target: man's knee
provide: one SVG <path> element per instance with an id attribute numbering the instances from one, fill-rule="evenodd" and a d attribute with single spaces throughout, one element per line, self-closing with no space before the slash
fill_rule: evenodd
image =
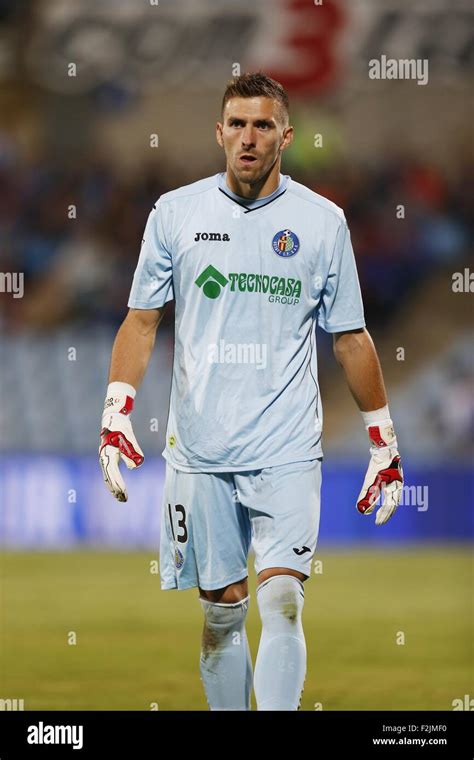
<path id="1" fill-rule="evenodd" d="M 257 587 L 257 602 L 264 628 L 270 627 L 274 633 L 289 632 L 293 629 L 300 629 L 302 624 L 302 614 L 304 603 L 304 592 L 303 581 L 293 574 L 278 573 L 268 578 Z"/>
<path id="2" fill-rule="evenodd" d="M 245 578 L 237 582 L 216 590 L 206 590 L 199 588 L 199 597 L 213 603 L 222 603 L 231 604 L 242 601 L 244 599 L 248 596 L 248 577 Z"/>
<path id="3" fill-rule="evenodd" d="M 271 568 L 267 568 L 263 570 L 258 573 L 258 584 L 261 585 L 265 581 L 272 577 L 279 575 L 289 575 L 293 576 L 297 578 L 303 583 L 308 577 L 308 576 L 298 571 L 292 569 L 281 567 L 273 567 Z"/>
<path id="4" fill-rule="evenodd" d="M 228 646 L 230 636 L 232 639 L 232 645 L 239 644 L 246 638 L 242 636 L 249 605 L 249 596 L 232 602 L 217 602 L 201 597 L 199 599 L 204 615 L 204 625 L 202 643 L 201 661 L 204 662 L 212 653 L 220 651 L 222 647 Z"/>

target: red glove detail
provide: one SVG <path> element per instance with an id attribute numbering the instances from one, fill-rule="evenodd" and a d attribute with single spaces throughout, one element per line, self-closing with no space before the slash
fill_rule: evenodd
<path id="1" fill-rule="evenodd" d="M 101 433 L 101 444 L 99 454 L 105 446 L 110 445 L 119 449 L 120 452 L 131 459 L 137 467 L 143 463 L 144 457 L 136 451 L 132 444 L 121 431 L 111 431 L 106 428 L 102 428 Z M 127 397 L 132 403 L 133 408 L 133 400 Z"/>

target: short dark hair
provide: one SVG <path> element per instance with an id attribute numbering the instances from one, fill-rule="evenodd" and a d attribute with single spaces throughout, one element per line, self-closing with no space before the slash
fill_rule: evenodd
<path id="1" fill-rule="evenodd" d="M 289 116 L 289 99 L 286 91 L 280 83 L 261 72 L 247 73 L 236 77 L 228 82 L 223 98 L 222 103 L 221 114 L 223 114 L 226 103 L 233 97 L 266 97 L 274 99 L 280 104 L 281 109 L 288 118 Z"/>

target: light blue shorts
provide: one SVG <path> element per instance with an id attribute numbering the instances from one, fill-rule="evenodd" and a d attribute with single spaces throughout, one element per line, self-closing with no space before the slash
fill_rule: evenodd
<path id="1" fill-rule="evenodd" d="M 271 567 L 284 567 L 300 571 L 309 578 L 319 530 L 322 457 L 318 459 L 247 471 L 224 473 L 188 473 L 177 470 L 167 462 L 162 509 L 160 548 L 160 581 L 162 590 L 176 589 L 183 590 L 199 586 L 204 590 L 215 590 L 246 578 L 248 574 L 248 557 L 251 546 L 255 553 L 255 573 Z"/>

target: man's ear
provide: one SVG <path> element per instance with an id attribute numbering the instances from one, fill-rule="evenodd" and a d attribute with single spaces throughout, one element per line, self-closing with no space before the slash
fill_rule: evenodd
<path id="1" fill-rule="evenodd" d="M 280 150 L 283 150 L 290 146 L 293 140 L 294 132 L 294 130 L 293 126 L 289 126 L 285 129 L 284 133 L 283 142 Z"/>
<path id="2" fill-rule="evenodd" d="M 224 147 L 222 132 L 223 126 L 221 122 L 217 122 L 216 125 L 216 138 L 217 142 L 220 147 Z"/>

